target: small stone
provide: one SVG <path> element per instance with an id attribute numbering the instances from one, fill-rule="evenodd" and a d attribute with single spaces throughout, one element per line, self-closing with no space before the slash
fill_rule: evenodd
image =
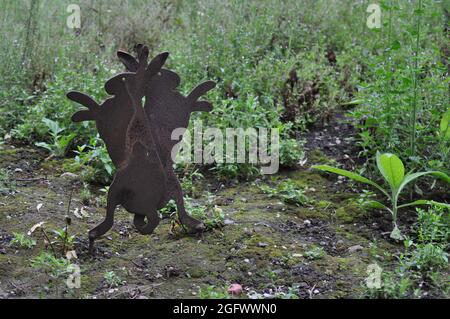
<path id="1" fill-rule="evenodd" d="M 18 172 L 22 172 L 24 171 L 20 168 L 17 168 L 13 171 L 17 173 Z"/>
<path id="2" fill-rule="evenodd" d="M 64 173 L 59 177 L 70 179 L 78 179 L 79 177 L 78 175 L 70 172 L 66 172 Z"/>
<path id="3" fill-rule="evenodd" d="M 307 219 L 308 220 L 304 220 L 303 223 L 305 226 L 310 226 L 311 225 L 311 221 Z"/>
<path id="4" fill-rule="evenodd" d="M 243 289 L 241 285 L 236 283 L 234 283 L 230 285 L 227 291 L 228 291 L 229 294 L 234 295 L 236 296 L 241 294 Z"/>
<path id="5" fill-rule="evenodd" d="M 268 245 L 268 244 L 264 242 L 260 242 L 256 245 L 259 247 L 267 247 Z"/>
<path id="6" fill-rule="evenodd" d="M 229 219 L 226 219 L 222 222 L 226 225 L 231 225 L 235 223 L 233 220 Z"/>
<path id="7" fill-rule="evenodd" d="M 364 248 L 360 245 L 355 245 L 348 248 L 349 253 L 353 253 L 361 250 Z"/>

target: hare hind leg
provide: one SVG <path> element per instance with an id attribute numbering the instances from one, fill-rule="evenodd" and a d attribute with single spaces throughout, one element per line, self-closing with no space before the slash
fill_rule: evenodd
<path id="1" fill-rule="evenodd" d="M 205 230 L 204 224 L 200 221 L 192 217 L 186 212 L 184 202 L 183 196 L 183 192 L 180 184 L 178 180 L 173 171 L 170 167 L 167 171 L 169 180 L 168 184 L 167 197 L 175 200 L 177 206 L 178 216 L 180 221 L 183 225 L 187 227 L 190 233 L 197 233 L 201 232 Z"/>
<path id="2" fill-rule="evenodd" d="M 149 211 L 151 212 L 144 214 L 146 215 L 135 214 L 134 217 L 134 224 L 138 231 L 143 235 L 151 234 L 158 225 L 160 221 L 160 219 L 158 213 L 156 209 L 153 209 Z M 145 221 L 145 216 L 147 219 L 147 221 Z"/>

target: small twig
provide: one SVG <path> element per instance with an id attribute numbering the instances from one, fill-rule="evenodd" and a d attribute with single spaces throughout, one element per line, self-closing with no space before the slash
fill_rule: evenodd
<path id="1" fill-rule="evenodd" d="M 72 188 L 69 199 L 68 208 L 67 206 L 67 211 L 66 215 L 69 216 L 71 203 L 73 195 L 74 189 Z"/>
<path id="2" fill-rule="evenodd" d="M 41 232 L 42 232 L 45 238 L 49 244 L 54 255 L 55 256 L 56 256 L 56 252 L 52 243 L 47 234 L 43 228 L 41 228 Z"/>
<path id="3" fill-rule="evenodd" d="M 312 299 L 312 297 L 314 290 L 316 286 L 316 285 L 315 283 L 311 289 L 309 289 L 309 298 Z"/>
<path id="4" fill-rule="evenodd" d="M 68 236 L 68 230 L 69 224 L 68 220 L 69 216 L 71 203 L 74 190 L 73 188 L 72 188 L 69 199 L 69 201 L 67 209 L 66 217 L 65 219 L 66 223 L 64 235 L 62 250 L 62 255 L 64 256 L 65 249 Z"/>

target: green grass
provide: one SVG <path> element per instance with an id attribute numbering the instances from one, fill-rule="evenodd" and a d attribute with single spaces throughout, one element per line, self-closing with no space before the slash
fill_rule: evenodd
<path id="1" fill-rule="evenodd" d="M 3 63 L 0 70 L 2 76 L 0 105 L 12 115 L 0 121 L 0 133 L 16 142 L 38 144 L 59 157 L 84 145 L 84 152 L 94 152 L 98 148 L 104 150 L 102 143 L 91 144 L 96 132 L 93 123 L 79 125 L 70 122 L 70 116 L 78 107 L 67 100 L 64 94 L 73 89 L 87 92 L 99 101 L 107 97 L 102 86 L 107 78 L 123 69 L 113 53 L 119 48 L 131 50 L 136 43 L 149 43 L 153 55 L 163 50 L 171 52 L 167 65 L 179 73 L 182 79 L 180 90 L 185 94 L 200 81 L 210 79 L 218 81 L 218 87 L 207 96 L 215 104 L 213 113 L 195 115 L 193 120 L 200 118 L 208 125 L 224 129 L 228 127 L 277 127 L 281 134 L 281 166 L 292 167 L 303 157 L 302 142 L 294 133 L 328 117 L 342 103 L 350 101 L 349 88 L 357 84 L 358 72 L 339 72 L 344 69 L 357 70 L 356 51 L 345 43 L 366 41 L 346 31 L 358 24 L 363 31 L 364 7 L 343 2 L 330 5 L 325 1 L 267 1 L 229 2 L 201 1 L 189 5 L 180 1 L 153 2 L 135 1 L 128 3 L 117 1 L 80 1 L 82 28 L 78 33 L 65 26 L 67 1 L 5 1 L 5 8 L 0 17 L 3 38 L 1 56 Z M 94 165 L 94 171 L 85 180 L 105 183 L 109 181 L 112 173 L 110 162 L 79 154 L 79 160 L 85 167 Z M 214 166 L 218 176 L 225 178 L 249 178 L 260 174 L 253 164 L 222 164 Z M 312 83 L 317 86 L 318 94 L 306 101 L 298 102 L 299 98 Z M 328 62 L 325 51 L 332 46 L 338 53 L 337 69 Z M 296 109 L 296 117 L 290 122 L 283 121 L 283 114 L 290 108 Z M 299 81 L 292 88 L 286 82 L 292 70 L 296 70 Z M 60 135 L 54 135 L 48 125 L 49 121 L 55 121 L 61 130 Z M 117 18 L 126 9 L 127 14 Z"/>
<path id="2" fill-rule="evenodd" d="M 448 107 L 448 78 L 442 56 L 447 46 L 443 32 L 443 3 L 424 3 L 421 12 L 405 1 L 381 1 L 382 13 L 388 13 L 381 29 L 368 29 L 365 23 L 368 15 L 365 11 L 370 1 L 354 3 L 346 1 L 229 1 L 222 2 L 206 0 L 188 4 L 175 0 L 162 2 L 137 0 L 126 3 L 119 1 L 80 1 L 82 28 L 78 33 L 65 26 L 67 1 L 56 2 L 47 0 L 21 1 L 4 0 L 4 9 L 0 15 L 3 39 L 2 44 L 0 73 L 2 77 L 0 104 L 10 115 L 0 121 L 0 133 L 18 142 L 40 145 L 60 157 L 84 144 L 86 152 L 105 151 L 101 141 L 92 145 L 91 138 L 96 135 L 93 123 L 79 125 L 70 122 L 70 116 L 78 107 L 66 99 L 65 92 L 74 89 L 85 91 L 100 101 L 106 97 L 102 85 L 107 78 L 123 69 L 113 54 L 119 48 L 131 50 L 136 43 L 149 43 L 153 55 L 164 50 L 171 53 L 168 63 L 182 78 L 181 91 L 186 93 L 200 81 L 210 79 L 218 81 L 218 87 L 207 95 L 214 105 L 212 114 L 197 114 L 206 124 L 223 129 L 227 127 L 277 127 L 281 133 L 281 166 L 292 167 L 303 157 L 301 140 L 296 139 L 296 132 L 305 130 L 309 125 L 325 122 L 340 105 L 356 100 L 359 105 L 351 112 L 356 121 L 364 117 L 358 142 L 369 156 L 379 149 L 407 156 L 411 155 L 407 140 L 414 134 L 415 156 L 409 159 L 416 168 L 449 169 L 445 156 L 450 146 L 436 138 L 438 122 Z M 249 164 L 218 164 L 213 169 L 222 178 L 247 178 L 259 175 L 259 171 Z M 97 160 L 87 154 L 82 163 L 95 169 L 85 180 L 107 183 L 113 173 L 109 160 Z M 61 136 L 54 136 L 48 126 L 49 121 L 55 121 L 63 131 Z M 336 53 L 336 62 L 333 66 L 327 59 L 329 49 Z M 305 98 L 305 92 L 314 87 L 314 97 Z M 417 32 L 418 18 L 421 22 L 419 42 Z M 289 82 L 292 74 L 296 74 L 297 83 Z"/>
<path id="3" fill-rule="evenodd" d="M 385 270 L 381 274 L 381 286 L 377 288 L 367 288 L 365 291 L 366 296 L 370 298 L 421 298 L 430 297 L 430 293 L 434 291 L 440 291 L 443 295 L 448 297 L 450 292 L 450 286 L 448 282 L 449 269 L 448 264 L 448 252 L 450 228 L 450 224 L 448 216 L 449 208 L 432 207 L 427 210 L 417 209 L 418 219 L 411 237 L 404 241 L 404 251 L 396 255 L 398 262 L 393 271 Z"/>

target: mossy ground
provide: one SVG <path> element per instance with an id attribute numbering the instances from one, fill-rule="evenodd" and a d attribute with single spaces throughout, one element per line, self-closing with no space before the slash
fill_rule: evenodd
<path id="1" fill-rule="evenodd" d="M 117 210 L 114 228 L 96 242 L 97 252 L 92 258 L 87 252 L 87 231 L 103 220 L 104 208 L 99 204 L 86 207 L 90 216 L 81 219 L 73 216 L 73 210 L 83 206 L 79 197 L 81 183 L 61 176 L 64 171 L 62 161 L 53 160 L 50 166 L 44 155 L 33 149 L 3 146 L 0 167 L 9 171 L 8 190 L 2 192 L 0 200 L 0 296 L 9 298 L 20 297 L 135 298 L 151 297 L 162 298 L 198 298 L 200 287 L 208 286 L 225 287 L 232 283 L 240 283 L 247 293 L 251 291 L 268 296 L 294 288 L 300 298 L 331 298 L 360 297 L 366 275 L 367 265 L 372 262 L 368 244 L 376 237 L 378 245 L 386 251 L 395 251 L 398 247 L 387 241 L 372 227 L 370 218 L 354 204 L 356 194 L 337 189 L 332 180 L 306 168 L 280 173 L 269 181 L 273 184 L 288 178 L 304 189 L 311 202 L 304 206 L 287 205 L 276 198 L 270 198 L 258 189 L 258 184 L 265 183 L 270 179 L 222 187 L 213 192 L 215 204 L 222 209 L 228 221 L 225 226 L 199 235 L 172 235 L 170 219 L 164 219 L 151 236 L 139 235 L 132 225 L 132 216 L 122 209 Z M 38 244 L 30 250 L 9 245 L 14 231 L 25 233 L 35 224 L 44 221 L 47 230 L 64 227 L 69 197 L 74 188 L 70 215 L 73 220 L 68 232 L 75 236 L 74 247 L 79 258 L 73 262 L 81 267 L 81 289 L 68 289 L 65 283 L 67 276 L 52 277 L 44 271 L 31 267 L 31 259 L 46 249 L 40 232 L 31 234 Z M 103 278 L 106 271 L 113 271 L 124 282 L 116 288 L 110 287 Z M 324 254 L 316 259 L 307 259 L 304 253 L 315 247 L 322 247 Z M 202 182 L 204 190 L 212 191 L 207 179 Z M 354 251 L 347 249 L 356 245 L 363 247 Z M 37 205 L 43 203 L 38 211 Z"/>

